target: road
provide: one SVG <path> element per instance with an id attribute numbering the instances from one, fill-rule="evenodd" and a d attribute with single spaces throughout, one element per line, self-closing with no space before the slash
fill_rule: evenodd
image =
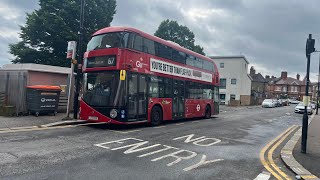
<path id="1" fill-rule="evenodd" d="M 300 125 L 302 116 L 293 112 L 293 106 L 288 107 L 270 108 L 253 107 L 247 108 L 221 108 L 222 112 L 215 118 L 200 120 L 189 120 L 172 122 L 156 127 L 142 125 L 126 127 L 111 127 L 104 125 L 60 127 L 50 129 L 9 132 L 0 132 L 0 179 L 114 179 L 220 179 L 254 179 L 266 170 L 260 160 L 261 150 L 273 139 L 293 125 Z M 276 153 L 274 157 L 280 168 L 284 168 Z M 275 153 L 280 150 L 276 148 Z"/>

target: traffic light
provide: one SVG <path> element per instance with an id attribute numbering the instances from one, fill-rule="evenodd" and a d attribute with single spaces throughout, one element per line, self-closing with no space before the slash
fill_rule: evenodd
<path id="1" fill-rule="evenodd" d="M 315 39 L 311 39 L 313 38 L 309 35 L 309 38 L 307 39 L 306 46 L 306 55 L 309 55 L 313 52 L 315 52 L 315 47 L 314 49 L 315 43 Z"/>

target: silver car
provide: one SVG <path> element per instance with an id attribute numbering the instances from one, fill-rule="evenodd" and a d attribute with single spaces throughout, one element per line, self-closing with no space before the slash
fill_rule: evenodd
<path id="1" fill-rule="evenodd" d="M 271 99 L 265 99 L 262 103 L 262 107 L 268 107 L 272 108 L 276 106 L 275 101 Z"/>
<path id="2" fill-rule="evenodd" d="M 304 113 L 305 107 L 303 103 L 301 101 L 295 108 L 295 113 Z M 312 114 L 313 112 L 313 110 L 310 104 L 307 106 L 307 112 L 308 114 Z"/>

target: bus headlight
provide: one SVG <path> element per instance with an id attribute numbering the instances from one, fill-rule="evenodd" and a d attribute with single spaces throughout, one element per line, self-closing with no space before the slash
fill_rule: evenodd
<path id="1" fill-rule="evenodd" d="M 112 118 L 116 118 L 117 116 L 117 110 L 116 109 L 112 109 L 110 112 L 110 117 Z"/>

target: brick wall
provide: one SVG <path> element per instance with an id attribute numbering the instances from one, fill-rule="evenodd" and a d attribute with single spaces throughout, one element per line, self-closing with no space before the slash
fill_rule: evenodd
<path id="1" fill-rule="evenodd" d="M 63 85 L 67 85 L 68 83 L 68 76 L 67 74 L 63 74 L 51 73 L 41 72 L 29 71 L 28 76 L 28 85 L 54 85 L 58 86 Z"/>
<path id="2" fill-rule="evenodd" d="M 251 96 L 249 95 L 240 95 L 240 99 L 241 105 L 246 106 L 251 105 Z"/>

